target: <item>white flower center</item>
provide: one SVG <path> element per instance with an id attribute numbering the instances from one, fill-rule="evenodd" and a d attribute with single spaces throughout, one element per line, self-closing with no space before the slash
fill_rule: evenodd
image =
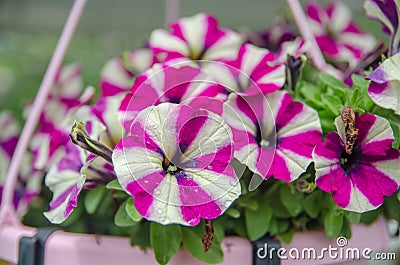
<path id="1" fill-rule="evenodd" d="M 264 148 L 266 148 L 270 146 L 270 142 L 268 140 L 262 139 L 260 142 L 260 146 Z"/>
<path id="2" fill-rule="evenodd" d="M 170 173 L 173 173 L 177 171 L 178 169 L 175 165 L 171 164 L 167 167 L 169 168 L 166 170 Z"/>

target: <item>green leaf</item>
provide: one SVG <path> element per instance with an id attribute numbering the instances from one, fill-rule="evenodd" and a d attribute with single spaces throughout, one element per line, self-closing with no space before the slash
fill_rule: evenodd
<path id="1" fill-rule="evenodd" d="M 84 204 L 86 211 L 90 214 L 92 214 L 96 212 L 105 195 L 106 195 L 107 190 L 104 186 L 100 186 L 93 189 L 87 191 L 84 197 Z"/>
<path id="2" fill-rule="evenodd" d="M 347 218 L 351 224 L 357 224 L 359 223 L 361 218 L 361 214 L 360 213 L 352 212 L 348 212 L 347 217 Z"/>
<path id="3" fill-rule="evenodd" d="M 302 209 L 302 203 L 304 195 L 304 194 L 296 189 L 292 186 L 286 185 L 282 185 L 279 191 L 279 197 L 282 202 L 282 203 L 291 215 L 292 216 L 294 217 L 301 213 Z"/>
<path id="4" fill-rule="evenodd" d="M 379 216 L 381 212 L 381 208 L 378 208 L 378 209 L 362 213 L 360 222 L 364 224 L 369 225 L 376 221 L 376 220 Z"/>
<path id="5" fill-rule="evenodd" d="M 343 105 L 342 101 L 337 96 L 333 95 L 326 94 L 322 94 L 321 97 L 321 99 L 324 104 L 335 116 L 339 116 Z"/>
<path id="6" fill-rule="evenodd" d="M 303 82 L 300 82 L 298 87 L 297 90 L 299 90 L 299 94 L 303 97 L 305 98 L 306 103 L 315 108 L 324 108 L 324 106 L 321 102 L 320 96 L 321 92 L 321 89 L 320 89 L 316 86 L 314 84 L 302 81 Z"/>
<path id="7" fill-rule="evenodd" d="M 256 210 L 255 211 L 248 208 L 245 209 L 245 221 L 247 234 L 250 240 L 254 241 L 262 237 L 268 231 L 272 217 L 272 212 L 271 208 L 267 205 L 262 205 Z"/>
<path id="8" fill-rule="evenodd" d="M 248 237 L 247 234 L 245 222 L 244 218 L 241 218 L 237 219 L 231 219 L 231 221 L 233 225 L 233 229 L 236 234 L 241 237 L 247 238 Z"/>
<path id="9" fill-rule="evenodd" d="M 170 225 L 162 225 L 151 221 L 150 228 L 150 239 L 151 245 L 154 251 L 155 256 L 158 263 L 163 265 L 167 264 L 173 255 L 177 252 L 180 247 L 182 240 L 182 235 L 181 226 L 176 224 Z"/>
<path id="10" fill-rule="evenodd" d="M 255 200 L 250 199 L 246 198 L 242 198 L 244 199 L 238 200 L 238 204 L 242 207 L 244 208 L 248 208 L 253 210 L 257 210 L 259 206 L 258 202 Z"/>
<path id="11" fill-rule="evenodd" d="M 343 222 L 342 227 L 340 235 L 348 239 L 350 239 L 352 235 L 351 226 L 350 222 L 349 221 L 345 216 L 343 219 Z"/>
<path id="12" fill-rule="evenodd" d="M 137 210 L 135 206 L 134 205 L 134 199 L 135 198 L 132 197 L 128 198 L 126 202 L 127 202 L 125 206 L 127 208 L 125 209 L 128 215 L 136 222 L 138 222 L 143 218 Z"/>
<path id="13" fill-rule="evenodd" d="M 214 240 L 217 242 L 222 242 L 225 236 L 225 223 L 223 219 L 222 218 L 218 218 L 213 220 L 214 234 Z"/>
<path id="14" fill-rule="evenodd" d="M 295 232 L 295 230 L 294 229 L 290 229 L 284 233 L 280 235 L 279 236 L 280 240 L 287 244 L 289 244 L 291 241 Z"/>
<path id="15" fill-rule="evenodd" d="M 208 252 L 204 252 L 204 248 L 202 242 L 202 238 L 204 234 L 204 223 L 203 220 L 200 224 L 195 227 L 182 227 L 182 241 L 185 248 L 196 258 L 202 261 L 211 264 L 215 264 L 223 262 L 223 252 L 221 248 L 220 243 L 215 239 L 210 249 Z"/>
<path id="16" fill-rule="evenodd" d="M 269 191 L 266 195 L 268 196 L 265 196 L 265 202 L 271 207 L 273 216 L 280 218 L 288 218 L 292 217 L 292 216 L 283 204 L 281 199 L 277 199 L 279 198 L 279 190 L 275 190 L 275 191 L 269 193 Z"/>
<path id="17" fill-rule="evenodd" d="M 114 222 L 117 226 L 124 227 L 131 226 L 137 224 L 129 215 L 126 210 L 126 208 L 127 200 L 125 200 L 120 206 L 117 211 L 114 217 Z"/>
<path id="18" fill-rule="evenodd" d="M 112 194 L 112 197 L 116 199 L 126 199 L 130 197 L 131 196 L 124 191 L 116 191 L 116 192 Z"/>
<path id="19" fill-rule="evenodd" d="M 400 222 L 400 202 L 397 197 L 397 195 L 396 193 L 390 197 L 385 198 L 385 200 L 384 205 L 383 205 L 386 216 L 391 219 L 394 219 Z"/>
<path id="20" fill-rule="evenodd" d="M 134 226 L 130 227 L 130 241 L 131 245 L 135 246 L 135 245 L 140 247 L 142 249 L 150 248 L 151 247 L 150 238 L 150 222 L 146 221 L 143 221 Z"/>
<path id="21" fill-rule="evenodd" d="M 116 190 L 124 191 L 124 190 L 119 183 L 117 179 L 110 181 L 106 186 L 107 189 L 111 189 Z"/>
<path id="22" fill-rule="evenodd" d="M 236 219 L 240 217 L 241 215 L 240 211 L 234 208 L 229 208 L 226 212 L 227 215 L 231 216 L 231 217 Z"/>
<path id="23" fill-rule="evenodd" d="M 369 85 L 371 81 L 370 80 L 366 80 L 365 77 L 355 74 L 354 73 L 351 77 L 353 86 L 353 88 L 368 88 Z"/>
<path id="24" fill-rule="evenodd" d="M 286 219 L 272 218 L 270 227 L 269 232 L 273 233 L 271 234 L 279 235 L 284 233 L 289 229 L 290 225 L 290 223 L 288 219 Z"/>
<path id="25" fill-rule="evenodd" d="M 346 91 L 347 87 L 343 82 L 328 74 L 322 72 L 318 74 L 318 80 L 323 84 L 327 86 L 336 92 L 335 94 L 341 93 L 343 96 L 345 93 L 345 89 Z"/>
<path id="26" fill-rule="evenodd" d="M 329 210 L 325 216 L 324 221 L 324 227 L 327 237 L 331 238 L 338 237 L 340 236 L 342 228 L 343 222 L 343 217 L 335 208 Z"/>
<path id="27" fill-rule="evenodd" d="M 312 218 L 316 218 L 319 214 L 321 210 L 321 205 L 322 195 L 320 191 L 318 190 L 316 190 L 310 194 L 308 196 L 307 195 L 303 201 L 303 207 L 305 212 Z"/>

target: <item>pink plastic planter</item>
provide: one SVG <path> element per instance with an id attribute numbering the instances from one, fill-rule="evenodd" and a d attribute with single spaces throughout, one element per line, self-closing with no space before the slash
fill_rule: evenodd
<path id="1" fill-rule="evenodd" d="M 56 231 L 49 238 L 46 244 L 45 265 L 86 265 L 90 264 L 103 265 L 138 264 L 157 265 L 152 250 L 143 251 L 136 247 L 130 247 L 129 238 L 69 233 Z M 380 219 L 371 226 L 357 225 L 352 227 L 353 234 L 352 238 L 344 248 L 357 248 L 361 250 L 369 248 L 375 251 L 388 249 L 389 237 L 384 219 Z M 17 263 L 19 239 L 23 236 L 33 236 L 36 232 L 35 228 L 5 224 L 0 227 L 0 258 L 13 263 Z M 252 245 L 247 239 L 236 237 L 226 237 L 222 243 L 222 248 L 225 255 L 223 265 L 252 265 Z M 305 248 L 315 247 L 316 252 L 320 253 L 322 248 L 331 246 L 338 248 L 336 240 L 326 238 L 324 231 L 315 231 L 304 233 L 296 233 L 290 245 L 283 244 L 282 247 L 288 250 L 295 248 L 300 251 Z M 325 259 L 313 260 L 305 259 L 296 260 L 290 259 L 282 261 L 282 265 L 289 264 L 309 265 L 316 264 L 366 264 L 366 260 L 358 260 L 352 261 L 341 259 L 331 259 L 327 254 Z M 206 264 L 192 257 L 185 249 L 180 249 L 168 264 L 175 265 L 189 264 L 194 265 Z"/>
<path id="2" fill-rule="evenodd" d="M 13 263 L 17 263 L 19 241 L 22 236 L 32 236 L 36 234 L 36 228 L 29 227 L 21 225 L 15 215 L 12 204 L 12 195 L 22 159 L 43 107 L 55 76 L 56 72 L 62 61 L 85 4 L 87 0 L 76 0 L 45 75 L 32 109 L 24 128 L 8 172 L 0 210 L 0 259 Z M 47 241 L 45 253 L 45 265 L 81 265 L 94 264 L 98 265 L 141 264 L 151 265 L 156 263 L 152 251 L 143 251 L 136 247 L 131 247 L 128 238 L 69 233 L 58 231 L 51 235 Z M 387 248 L 389 240 L 387 229 L 384 220 L 380 219 L 370 227 L 359 225 L 352 227 L 353 237 L 348 243 L 347 247 L 368 248 L 375 250 L 382 250 Z M 225 254 L 223 264 L 236 265 L 252 265 L 253 254 L 252 245 L 248 240 L 237 237 L 226 237 L 222 243 L 222 248 Z M 288 250 L 294 248 L 300 249 L 313 247 L 319 254 L 322 248 L 330 246 L 337 247 L 336 240 L 326 239 L 324 232 L 297 233 L 290 245 L 281 245 Z M 315 44 L 315 39 L 311 34 L 300 6 L 297 0 L 287 0 L 294 14 L 305 38 Z M 192 257 L 186 250 L 180 249 L 168 264 L 175 265 L 189 264 L 194 265 L 205 264 Z M 282 264 L 337 264 L 345 262 L 339 259 L 335 260 L 328 258 L 323 260 L 283 260 Z M 170 22 L 176 19 L 178 15 L 179 0 L 166 0 L 166 22 Z M 323 69 L 325 65 L 318 46 L 310 51 L 310 55 L 316 65 Z M 365 261 L 350 261 L 351 264 L 365 264 Z"/>

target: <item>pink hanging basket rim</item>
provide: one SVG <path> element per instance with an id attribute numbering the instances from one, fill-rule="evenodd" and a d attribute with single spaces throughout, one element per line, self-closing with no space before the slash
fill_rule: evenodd
<path id="1" fill-rule="evenodd" d="M 137 246 L 131 246 L 129 237 L 121 237 L 105 235 L 84 234 L 64 232 L 60 230 L 53 233 L 47 240 L 45 254 L 45 265 L 96 264 L 100 265 L 105 264 L 124 264 L 131 259 L 143 264 L 157 264 L 152 250 L 143 251 Z M 359 224 L 352 226 L 353 237 L 348 241 L 347 247 L 362 249 L 369 248 L 375 251 L 387 249 L 390 241 L 385 219 L 381 218 L 369 226 Z M 38 229 L 18 224 L 3 224 L 0 228 L 0 259 L 17 264 L 19 241 L 22 236 L 33 237 Z M 220 264 L 238 264 L 243 265 L 252 264 L 253 254 L 252 244 L 248 239 L 236 236 L 227 236 L 221 244 L 224 254 L 224 261 Z M 319 254 L 322 248 L 330 246 L 338 248 L 336 240 L 327 238 L 324 231 L 296 232 L 291 243 L 281 245 L 287 250 L 294 248 L 300 249 L 314 247 Z M 195 265 L 206 264 L 191 256 L 189 252 L 181 248 L 170 261 L 170 265 L 188 264 Z M 336 264 L 344 261 L 339 259 L 334 260 L 329 259 L 315 260 L 296 260 L 296 264 Z M 293 260 L 282 260 L 282 265 L 292 264 Z"/>

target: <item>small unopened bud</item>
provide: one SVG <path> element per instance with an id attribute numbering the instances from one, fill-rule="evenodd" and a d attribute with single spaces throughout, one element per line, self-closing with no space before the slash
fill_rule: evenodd
<path id="1" fill-rule="evenodd" d="M 288 85 L 290 90 L 295 90 L 297 83 L 301 73 L 301 71 L 306 61 L 306 57 L 304 56 L 297 57 L 297 58 L 291 55 L 287 55 L 287 75 Z"/>
<path id="2" fill-rule="evenodd" d="M 96 155 L 104 158 L 104 159 L 112 164 L 112 159 L 111 159 L 113 151 L 108 147 L 100 142 L 93 139 L 89 136 L 86 130 L 85 125 L 83 122 L 75 122 L 70 133 L 70 137 L 73 143 L 77 145 L 83 149 L 88 151 Z"/>

